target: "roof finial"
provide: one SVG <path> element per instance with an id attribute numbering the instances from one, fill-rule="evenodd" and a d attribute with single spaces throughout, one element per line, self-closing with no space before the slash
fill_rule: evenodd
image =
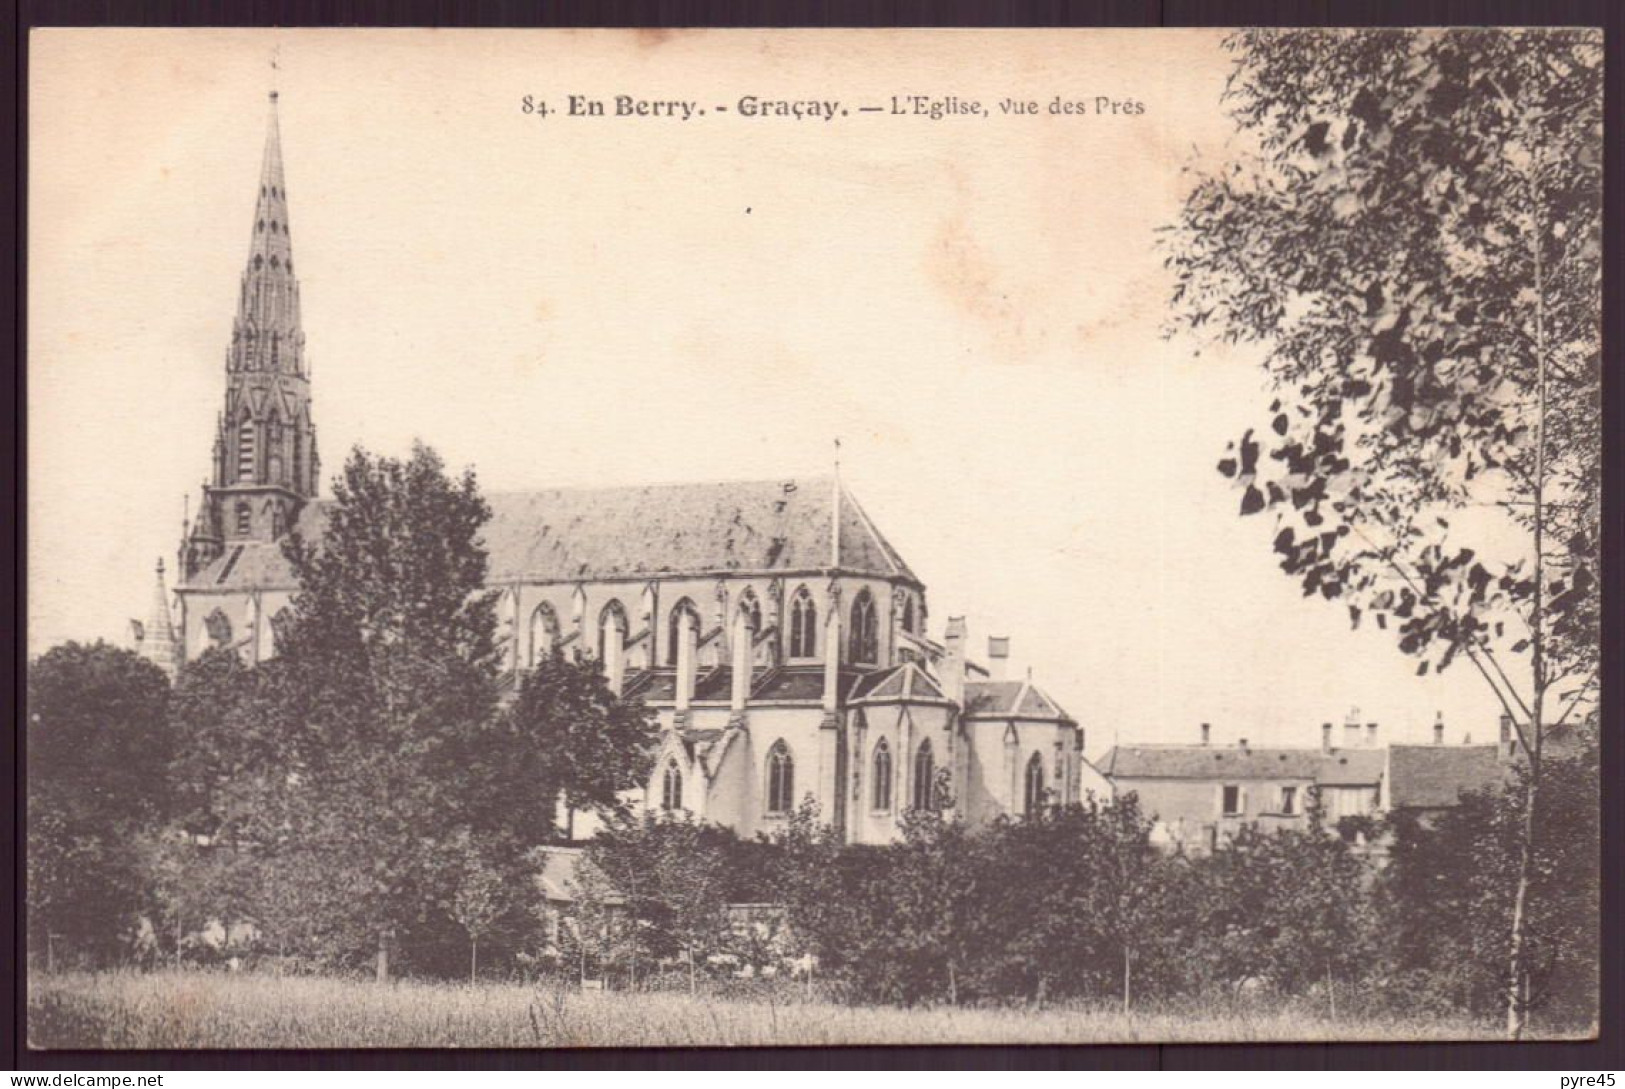
<path id="1" fill-rule="evenodd" d="M 834 452 L 834 473 L 832 489 L 831 530 L 831 551 L 830 564 L 832 571 L 840 566 L 840 524 L 841 514 L 840 439 L 836 436 L 833 440 Z"/>

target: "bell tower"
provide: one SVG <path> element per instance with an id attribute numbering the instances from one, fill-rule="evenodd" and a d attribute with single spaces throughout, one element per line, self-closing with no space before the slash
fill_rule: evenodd
<path id="1" fill-rule="evenodd" d="M 245 542 L 277 540 L 293 525 L 305 503 L 316 496 L 319 468 L 297 282 L 295 278 L 277 109 L 277 92 L 273 91 L 247 261 L 241 279 L 237 311 L 225 360 L 226 390 L 197 521 L 183 530 L 180 564 L 182 578 L 188 580 L 231 547 Z"/>

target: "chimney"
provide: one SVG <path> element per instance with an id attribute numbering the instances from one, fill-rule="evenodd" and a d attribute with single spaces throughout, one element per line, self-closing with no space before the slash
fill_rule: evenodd
<path id="1" fill-rule="evenodd" d="M 1368 748 L 1376 748 L 1378 740 L 1378 723 L 1374 722 L 1367 723 L 1366 744 Z"/>
<path id="2" fill-rule="evenodd" d="M 956 704 L 963 704 L 966 669 L 966 660 L 965 656 L 968 633 L 965 617 L 948 617 L 943 640 L 945 651 L 940 666 L 942 687 L 945 695 Z"/>
<path id="3" fill-rule="evenodd" d="M 1433 726 L 1433 743 L 1441 746 L 1444 742 L 1445 725 L 1443 719 L 1442 711 L 1437 711 L 1435 722 Z"/>
<path id="4" fill-rule="evenodd" d="M 1344 724 L 1344 742 L 1342 748 L 1353 749 L 1358 747 L 1360 743 L 1361 725 L 1359 719 L 1359 709 L 1355 707 L 1350 710 Z"/>
<path id="5" fill-rule="evenodd" d="M 1200 727 L 1201 737 L 1201 744 L 1207 747 L 1210 743 L 1210 734 L 1211 728 L 1209 723 L 1203 722 Z"/>
<path id="6" fill-rule="evenodd" d="M 1321 747 L 1323 753 L 1330 753 L 1333 748 L 1333 723 L 1327 722 L 1322 724 L 1322 732 Z"/>
<path id="7" fill-rule="evenodd" d="M 1005 680 L 1010 650 L 1010 638 L 1006 636 L 988 636 L 988 643 L 987 652 L 989 663 L 989 672 L 991 680 L 1000 681 Z"/>

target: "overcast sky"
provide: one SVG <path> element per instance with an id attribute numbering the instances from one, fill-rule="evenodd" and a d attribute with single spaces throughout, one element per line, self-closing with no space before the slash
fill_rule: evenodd
<path id="1" fill-rule="evenodd" d="M 1267 418 L 1256 354 L 1203 352 L 1160 335 L 1169 284 L 1153 242 L 1189 182 L 1182 170 L 1222 162 L 1233 133 L 1219 100 L 1229 61 L 1211 32 L 644 34 L 516 32 L 35 31 L 31 58 L 29 652 L 69 639 L 123 640 L 127 618 L 147 615 L 155 558 L 174 559 L 184 499 L 206 475 L 264 139 L 272 44 L 280 42 L 280 109 L 291 223 L 324 464 L 335 471 L 350 444 L 399 455 L 419 436 L 455 466 L 474 465 L 487 490 L 825 474 L 838 435 L 849 488 L 928 586 L 933 636 L 949 615 L 967 614 L 975 648 L 991 633 L 1012 636 L 1014 669 L 1027 670 L 1084 725 L 1092 757 L 1121 741 L 1193 740 L 1206 720 L 1219 740 L 1316 744 L 1319 724 L 1358 708 L 1396 738 L 1420 741 L 1443 710 L 1452 740 L 1492 738 L 1497 705 L 1465 665 L 1424 680 L 1381 632 L 1350 632 L 1343 606 L 1305 597 L 1272 563 L 1270 522 L 1237 517 L 1238 496 L 1213 468 L 1227 441 Z M 525 115 L 526 93 L 561 107 L 569 94 L 698 102 L 709 112 L 686 121 Z M 994 116 L 934 120 L 858 111 L 908 93 L 979 100 Z M 833 121 L 739 117 L 741 96 L 837 102 L 850 113 Z M 1050 115 L 1054 97 L 1143 103 L 1143 113 Z M 1004 97 L 1039 102 L 1036 117 L 1000 116 Z"/>

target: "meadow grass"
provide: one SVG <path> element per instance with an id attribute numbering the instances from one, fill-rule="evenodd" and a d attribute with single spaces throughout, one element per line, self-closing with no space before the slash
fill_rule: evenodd
<path id="1" fill-rule="evenodd" d="M 174 1048 L 474 1047 L 489 1048 L 1141 1043 L 1218 1041 L 1241 1042 L 1404 1039 L 1455 1040 L 1495 1038 L 1494 1026 L 1462 1020 L 1417 1021 L 1400 1018 L 1331 1019 L 1298 1006 L 1246 1009 L 1123 1012 L 1104 1007 L 910 1008 L 847 1006 L 818 1001 L 748 1001 L 673 993 L 581 992 L 569 987 L 491 982 L 477 985 L 405 981 L 382 985 L 358 980 L 171 971 L 37 974 L 30 979 L 28 1032 L 31 1047 L 111 1049 Z"/>

